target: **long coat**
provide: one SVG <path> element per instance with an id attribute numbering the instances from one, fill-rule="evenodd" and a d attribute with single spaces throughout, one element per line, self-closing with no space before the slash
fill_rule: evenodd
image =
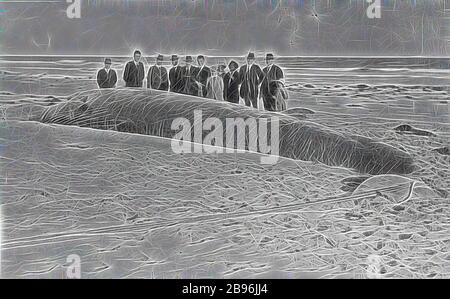
<path id="1" fill-rule="evenodd" d="M 216 75 L 209 78 L 206 85 L 207 93 L 207 97 L 209 98 L 218 100 L 222 101 L 224 100 L 223 96 L 224 92 L 223 93 L 224 85 L 223 79 L 220 75 Z"/>
<path id="2" fill-rule="evenodd" d="M 126 87 L 142 87 L 145 74 L 144 66 L 142 62 L 139 62 L 137 67 L 134 61 L 131 61 L 127 63 L 123 74 L 123 78 L 126 83 Z"/>
<path id="3" fill-rule="evenodd" d="M 243 65 L 240 69 L 240 79 L 241 85 L 240 92 L 240 96 L 244 99 L 247 106 L 251 104 L 256 108 L 257 106 L 257 101 L 259 93 L 259 87 L 264 77 L 264 75 L 261 69 L 257 64 L 253 64 L 250 68 L 246 65 Z"/>
<path id="4" fill-rule="evenodd" d="M 99 70 L 97 74 L 97 83 L 100 89 L 101 88 L 114 88 L 116 84 L 117 80 L 117 75 L 115 71 L 116 70 L 110 69 L 108 73 L 104 68 L 100 70 Z"/>
<path id="5" fill-rule="evenodd" d="M 205 97 L 207 96 L 207 85 L 206 87 L 209 78 L 211 77 L 211 71 L 209 67 L 205 66 L 197 68 L 196 76 L 196 80 L 199 84 L 199 86 L 201 89 L 202 96 Z"/>
<path id="6" fill-rule="evenodd" d="M 197 67 L 191 65 L 190 67 L 184 66 L 182 72 L 182 82 L 183 84 L 182 93 L 195 96 L 202 96 L 199 94 L 200 90 L 198 84 L 197 85 L 196 75 L 198 71 Z"/>
<path id="7" fill-rule="evenodd" d="M 224 99 L 229 102 L 238 104 L 239 102 L 239 92 L 240 78 L 239 71 L 235 70 L 232 75 L 231 72 L 226 73 L 223 79 L 224 83 Z"/>
<path id="8" fill-rule="evenodd" d="M 278 66 L 273 63 L 271 66 L 267 66 L 263 68 L 264 78 L 261 85 L 260 91 L 263 99 L 264 105 L 266 110 L 275 111 L 276 109 L 275 104 L 275 96 L 277 85 L 275 84 L 271 84 L 272 82 L 280 80 L 284 78 L 283 70 Z"/>
<path id="9" fill-rule="evenodd" d="M 178 65 L 173 67 L 172 67 L 169 72 L 170 90 L 172 92 L 180 93 L 182 92 L 184 87 L 183 84 L 183 67 L 182 67 Z"/>
<path id="10" fill-rule="evenodd" d="M 147 88 L 148 88 L 167 91 L 169 88 L 168 76 L 166 68 L 162 66 L 157 66 L 153 65 L 155 66 L 150 67 L 147 77 Z"/>

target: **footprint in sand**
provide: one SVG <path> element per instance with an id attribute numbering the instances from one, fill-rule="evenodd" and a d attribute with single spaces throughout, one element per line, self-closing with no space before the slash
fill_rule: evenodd
<path id="1" fill-rule="evenodd" d="M 433 151 L 443 155 L 450 155 L 450 148 L 449 146 L 445 146 L 447 147 L 436 148 L 431 151 Z"/>
<path id="2" fill-rule="evenodd" d="M 433 133 L 428 131 L 415 128 L 409 125 L 403 124 L 404 125 L 400 125 L 393 129 L 397 132 L 403 134 L 408 134 L 420 136 L 431 136 L 435 137 L 437 135 Z"/>
<path id="3" fill-rule="evenodd" d="M 284 111 L 285 114 L 301 119 L 306 119 L 308 114 L 312 114 L 316 113 L 312 110 L 305 108 L 295 107 L 297 108 L 291 108 Z"/>

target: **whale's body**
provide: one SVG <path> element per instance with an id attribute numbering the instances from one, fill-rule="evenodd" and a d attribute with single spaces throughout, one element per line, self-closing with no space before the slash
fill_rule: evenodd
<path id="1" fill-rule="evenodd" d="M 240 105 L 225 102 L 162 91 L 135 89 L 115 89 L 113 90 L 97 90 L 83 92 L 71 97 L 69 101 L 49 107 L 40 118 L 40 122 L 89 127 L 99 129 L 111 129 L 126 132 L 152 135 L 169 138 L 173 138 L 177 132 L 171 128 L 172 122 L 178 118 L 184 118 L 194 123 L 194 111 L 201 111 L 203 119 L 214 117 L 225 123 L 229 118 L 256 119 L 267 118 L 269 127 L 273 116 L 279 120 L 279 156 L 306 161 L 317 161 L 332 166 L 340 166 L 355 169 L 361 173 L 380 174 L 389 173 L 402 174 L 412 172 L 414 168 L 413 159 L 405 152 L 383 143 L 359 136 L 346 136 L 315 123 L 300 120 L 295 117 L 275 112 L 261 111 Z"/>

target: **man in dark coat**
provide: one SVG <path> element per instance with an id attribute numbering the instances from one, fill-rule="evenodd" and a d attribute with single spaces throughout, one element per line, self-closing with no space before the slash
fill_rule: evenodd
<path id="1" fill-rule="evenodd" d="M 246 106 L 252 106 L 257 109 L 257 102 L 259 94 L 259 87 L 264 77 L 264 75 L 259 65 L 255 64 L 255 57 L 254 53 L 249 53 L 247 57 L 247 64 L 242 66 L 240 69 L 240 84 L 241 82 L 240 91 L 240 96 L 244 99 Z"/>
<path id="2" fill-rule="evenodd" d="M 182 72 L 183 78 L 182 83 L 183 81 L 183 88 L 182 93 L 195 96 L 200 96 L 200 93 L 199 95 L 200 90 L 196 79 L 196 76 L 198 72 L 198 68 L 192 65 L 193 60 L 191 56 L 186 56 L 185 63 L 185 65 Z"/>
<path id="3" fill-rule="evenodd" d="M 123 74 L 123 78 L 126 84 L 125 86 L 128 87 L 142 87 L 145 74 L 144 66 L 142 62 L 140 62 L 141 57 L 141 53 L 138 49 L 134 53 L 134 59 L 126 64 L 126 66 Z"/>
<path id="4" fill-rule="evenodd" d="M 171 59 L 172 65 L 172 67 L 169 72 L 170 90 L 172 92 L 180 93 L 183 89 L 183 81 L 182 74 L 183 69 L 179 64 L 179 59 L 177 55 L 172 55 Z"/>
<path id="5" fill-rule="evenodd" d="M 163 61 L 163 57 L 162 55 L 158 55 L 156 59 L 156 63 L 149 69 L 147 77 L 147 88 L 148 88 L 167 91 L 169 89 L 169 85 L 168 76 L 166 68 L 162 66 Z"/>
<path id="6" fill-rule="evenodd" d="M 238 63 L 232 60 L 229 64 L 229 72 L 226 73 L 223 80 L 224 80 L 224 100 L 229 102 L 238 104 L 239 102 L 239 90 L 240 78 L 238 69 L 239 67 Z"/>
<path id="7" fill-rule="evenodd" d="M 97 81 L 99 88 L 114 88 L 116 84 L 117 80 L 117 75 L 115 70 L 111 69 L 111 60 L 110 58 L 106 58 L 104 62 L 104 68 L 100 69 L 97 74 Z"/>
<path id="8" fill-rule="evenodd" d="M 284 75 L 282 69 L 277 65 L 273 64 L 274 58 L 273 54 L 266 54 L 266 62 L 267 66 L 263 68 L 264 78 L 261 85 L 261 95 L 263 99 L 264 105 L 265 110 L 276 111 L 276 105 L 275 96 L 276 92 L 277 84 L 272 84 L 276 81 L 284 81 Z"/>
<path id="9" fill-rule="evenodd" d="M 207 89 L 206 87 L 208 80 L 211 76 L 211 72 L 210 68 L 205 65 L 205 57 L 202 55 L 198 55 L 197 60 L 198 66 L 196 76 L 196 80 L 200 89 L 201 89 L 201 95 L 204 97 L 208 96 L 207 95 Z"/>

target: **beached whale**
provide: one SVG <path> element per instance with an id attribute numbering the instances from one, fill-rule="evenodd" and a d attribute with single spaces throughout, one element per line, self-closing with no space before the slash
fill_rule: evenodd
<path id="1" fill-rule="evenodd" d="M 111 90 L 97 90 L 82 92 L 73 96 L 66 102 L 57 104 L 48 108 L 39 118 L 40 122 L 89 127 L 99 129 L 107 129 L 172 138 L 180 133 L 173 129 L 173 121 L 180 118 L 186 118 L 191 124 L 195 123 L 195 111 L 201 111 L 203 121 L 208 118 L 216 118 L 225 123 L 227 119 L 266 119 L 268 128 L 276 118 L 279 125 L 279 156 L 306 161 L 316 161 L 329 165 L 351 168 L 363 173 L 378 174 L 392 173 L 399 174 L 410 173 L 415 169 L 412 157 L 407 153 L 386 144 L 360 136 L 347 136 L 316 123 L 300 120 L 296 117 L 278 112 L 259 111 L 245 106 L 209 99 L 161 91 L 137 89 L 113 89 Z M 268 140 L 272 139 L 273 130 L 267 129 Z M 202 131 L 202 137 L 208 136 L 209 131 Z M 245 137 L 246 149 L 251 138 Z M 223 147 L 228 143 L 224 140 Z M 222 134 L 225 139 L 227 134 Z M 259 147 L 255 150 L 260 151 Z"/>

